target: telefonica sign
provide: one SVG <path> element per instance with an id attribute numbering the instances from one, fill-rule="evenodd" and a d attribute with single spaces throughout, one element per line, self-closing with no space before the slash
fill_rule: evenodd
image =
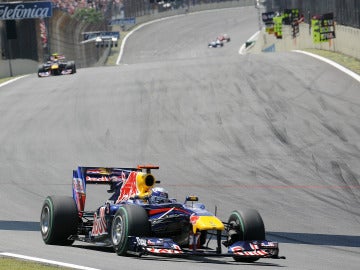
<path id="1" fill-rule="evenodd" d="M 5 20 L 26 19 L 32 19 L 50 17 L 52 16 L 52 2 L 15 2 L 13 3 L 0 3 L 0 20 Z"/>

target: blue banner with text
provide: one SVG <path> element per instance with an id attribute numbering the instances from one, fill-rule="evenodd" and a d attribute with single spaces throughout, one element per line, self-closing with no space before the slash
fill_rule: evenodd
<path id="1" fill-rule="evenodd" d="M 52 16 L 52 2 L 15 2 L 13 3 L 0 3 L 0 20 L 6 20 L 27 19 L 32 19 L 50 17 Z"/>

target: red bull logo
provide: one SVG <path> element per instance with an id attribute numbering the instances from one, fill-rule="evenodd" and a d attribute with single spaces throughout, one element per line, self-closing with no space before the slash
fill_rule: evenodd
<path id="1" fill-rule="evenodd" d="M 132 171 L 129 175 L 127 179 L 124 181 L 120 190 L 120 194 L 116 202 L 116 203 L 120 203 L 128 200 L 136 195 L 139 195 L 139 197 L 144 197 L 149 195 L 151 191 L 151 188 L 154 186 L 155 182 L 155 178 L 150 174 L 144 173 L 142 172 Z"/>
<path id="2" fill-rule="evenodd" d="M 137 172 L 131 172 L 128 177 L 124 182 L 120 190 L 120 194 L 116 202 L 116 203 L 120 203 L 129 199 L 132 197 L 137 194 L 137 190 L 136 179 Z"/>

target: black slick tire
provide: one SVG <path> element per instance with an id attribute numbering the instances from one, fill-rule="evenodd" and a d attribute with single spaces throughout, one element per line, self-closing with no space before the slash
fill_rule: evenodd
<path id="1" fill-rule="evenodd" d="M 42 207 L 40 218 L 40 226 L 42 238 L 45 243 L 51 245 L 70 245 L 75 241 L 67 239 L 72 235 L 76 235 L 79 221 L 79 218 L 77 208 L 75 202 L 73 198 L 68 196 L 48 196 L 45 200 Z"/>
<path id="2" fill-rule="evenodd" d="M 233 236 L 233 240 L 238 241 L 264 240 L 265 240 L 265 229 L 263 221 L 258 211 L 254 209 L 247 209 L 240 211 L 233 211 L 230 216 L 228 222 L 230 224 L 235 225 L 236 230 L 236 234 Z M 249 263 L 257 261 L 259 258 L 256 257 L 246 258 L 242 256 L 233 256 L 234 260 L 240 262 L 249 262 Z"/>
<path id="3" fill-rule="evenodd" d="M 118 255 L 122 256 L 127 255 L 127 252 L 129 244 L 129 236 L 149 236 L 150 232 L 150 224 L 148 220 L 148 216 L 146 211 L 143 207 L 136 205 L 124 205 L 119 208 L 114 216 L 111 228 L 111 240 L 115 251 Z"/>

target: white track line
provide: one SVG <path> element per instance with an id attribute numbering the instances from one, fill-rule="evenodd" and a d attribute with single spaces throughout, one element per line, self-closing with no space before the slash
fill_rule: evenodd
<path id="1" fill-rule="evenodd" d="M 245 8 L 249 6 L 242 6 L 240 7 L 227 8 L 217 9 L 205 10 L 192 12 L 173 15 L 152 20 L 141 24 L 137 26 L 132 30 L 128 33 L 126 35 L 123 40 L 121 44 L 120 50 L 116 63 L 116 65 L 120 65 L 120 62 L 122 57 L 125 44 L 128 37 L 136 31 L 141 28 L 147 25 L 165 20 L 171 19 L 173 18 L 191 15 L 199 13 L 207 13 L 216 12 L 220 10 L 234 9 L 241 8 Z"/>
<path id="2" fill-rule="evenodd" d="M 304 51 L 298 50 L 292 50 L 295 52 L 305 54 L 311 56 L 327 63 L 331 65 L 345 73 L 352 77 L 359 82 L 360 82 L 360 76 L 354 72 L 337 63 L 333 61 L 318 55 Z"/>
<path id="3" fill-rule="evenodd" d="M 241 55 L 245 55 L 246 53 L 246 48 L 245 50 L 246 43 L 244 43 L 240 48 L 238 53 Z M 247 41 L 251 41 L 257 37 L 260 33 L 260 31 L 257 31 L 255 34 L 250 37 Z"/>
<path id="4" fill-rule="evenodd" d="M 360 75 L 359 75 L 343 66 L 331 60 L 315 54 L 308 52 L 300 50 L 291 50 L 294 52 L 305 54 L 312 57 L 316 58 L 333 66 L 343 72 L 347 74 L 359 82 L 360 82 Z M 242 55 L 246 54 L 245 45 L 244 43 L 240 48 L 239 50 L 239 54 Z M 261 31 L 257 31 L 254 35 L 249 38 L 248 41 L 250 41 L 256 37 L 260 32 Z"/>
<path id="5" fill-rule="evenodd" d="M 9 80 L 5 82 L 0 84 L 0 87 L 4 86 L 15 81 L 28 76 L 30 75 L 22 75 L 24 76 L 17 77 Z"/>
<path id="6" fill-rule="evenodd" d="M 123 54 L 124 48 L 126 42 L 128 37 L 132 35 L 134 32 L 143 27 L 147 25 L 151 24 L 165 20 L 171 19 L 176 17 L 185 16 L 188 14 L 180 14 L 178 15 L 177 15 L 166 17 L 161 18 L 146 22 L 141 24 L 137 26 L 132 30 L 128 33 L 126 35 L 123 40 L 121 44 L 120 50 L 116 63 L 116 65 L 119 65 Z"/>
<path id="7" fill-rule="evenodd" d="M 60 262 L 56 261 L 50 260 L 34 257 L 16 254 L 12 253 L 2 252 L 1 254 L 0 252 L 0 256 L 4 256 L 9 257 L 21 259 L 31 261 L 47 264 L 58 266 L 66 267 L 75 269 L 86 270 L 99 270 L 99 269 L 82 266 L 73 264 Z"/>

